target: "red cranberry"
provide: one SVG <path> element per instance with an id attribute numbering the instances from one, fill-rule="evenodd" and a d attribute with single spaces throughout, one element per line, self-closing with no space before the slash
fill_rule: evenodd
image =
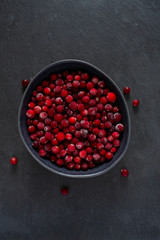
<path id="1" fill-rule="evenodd" d="M 75 75 L 74 78 L 75 80 L 80 81 L 81 80 L 81 76 L 77 75 Z"/>
<path id="2" fill-rule="evenodd" d="M 61 93 L 62 89 L 62 87 L 60 86 L 56 86 L 54 90 L 55 93 Z"/>
<path id="3" fill-rule="evenodd" d="M 77 155 L 74 159 L 74 162 L 77 163 L 81 163 L 81 158 L 78 156 Z"/>
<path id="4" fill-rule="evenodd" d="M 34 109 L 35 105 L 35 103 L 34 102 L 30 102 L 29 104 L 28 102 L 28 107 L 32 109 Z"/>
<path id="5" fill-rule="evenodd" d="M 58 127 L 57 126 L 57 121 L 52 121 L 51 123 L 51 127 L 54 128 Z"/>
<path id="6" fill-rule="evenodd" d="M 47 95 L 49 95 L 51 93 L 51 89 L 49 87 L 45 87 L 44 89 L 44 93 Z"/>
<path id="7" fill-rule="evenodd" d="M 87 153 L 85 150 L 81 150 L 79 153 L 80 158 L 84 159 L 86 157 Z"/>
<path id="8" fill-rule="evenodd" d="M 94 153 L 93 156 L 94 161 L 97 162 L 100 160 L 100 155 L 98 153 Z"/>
<path id="9" fill-rule="evenodd" d="M 113 158 L 113 154 L 111 152 L 107 152 L 105 156 L 108 160 L 111 160 Z"/>
<path id="10" fill-rule="evenodd" d="M 94 122 L 94 126 L 99 126 L 101 123 L 102 122 L 98 119 L 95 119 Z"/>
<path id="11" fill-rule="evenodd" d="M 55 84 L 59 86 L 63 86 L 64 82 L 62 79 L 57 79 L 55 83 Z"/>
<path id="12" fill-rule="evenodd" d="M 94 107 L 96 105 L 96 101 L 93 99 L 92 98 L 89 102 L 89 106 Z"/>
<path id="13" fill-rule="evenodd" d="M 75 145 L 74 144 L 70 144 L 68 145 L 68 149 L 70 152 L 74 152 L 75 150 Z"/>
<path id="14" fill-rule="evenodd" d="M 92 134 L 91 133 L 88 137 L 88 139 L 90 142 L 94 142 L 96 139 L 96 135 Z"/>
<path id="15" fill-rule="evenodd" d="M 81 166 L 82 170 L 86 171 L 87 169 L 88 171 L 88 164 L 87 163 L 83 163 Z"/>
<path id="16" fill-rule="evenodd" d="M 106 131 L 104 130 L 99 130 L 98 136 L 101 138 L 106 136 Z"/>
<path id="17" fill-rule="evenodd" d="M 120 113 L 115 113 L 114 116 L 114 120 L 116 123 L 120 122 L 122 117 Z"/>
<path id="18" fill-rule="evenodd" d="M 78 104 L 77 108 L 80 112 L 84 110 L 85 108 L 84 104 L 83 103 L 79 103 L 81 104 Z"/>
<path id="19" fill-rule="evenodd" d="M 92 116 L 95 116 L 97 112 L 97 108 L 96 107 L 92 107 L 88 109 L 88 114 Z"/>
<path id="20" fill-rule="evenodd" d="M 77 119 L 75 117 L 71 117 L 67 120 L 72 124 L 75 124 Z"/>
<path id="21" fill-rule="evenodd" d="M 105 86 L 105 82 L 104 81 L 100 81 L 99 80 L 98 85 L 100 88 L 104 88 Z"/>
<path id="22" fill-rule="evenodd" d="M 112 109 L 113 109 L 111 104 L 106 104 L 105 106 L 105 110 L 108 112 L 112 111 Z"/>
<path id="23" fill-rule="evenodd" d="M 119 139 L 120 134 L 118 132 L 114 132 L 113 131 L 112 136 L 117 139 L 118 137 Z"/>
<path id="24" fill-rule="evenodd" d="M 58 132 L 56 136 L 56 139 L 59 141 L 63 141 L 65 138 L 65 134 L 62 132 Z"/>
<path id="25" fill-rule="evenodd" d="M 105 127 L 108 128 L 109 128 L 113 125 L 112 124 L 110 121 L 106 121 L 105 123 Z"/>
<path id="26" fill-rule="evenodd" d="M 54 115 L 54 120 L 58 122 L 61 122 L 63 118 L 63 115 L 58 113 Z"/>
<path id="27" fill-rule="evenodd" d="M 75 170 L 80 170 L 81 169 L 81 165 L 79 164 L 75 164 Z"/>
<path id="28" fill-rule="evenodd" d="M 74 169 L 75 164 L 71 162 L 72 163 L 67 164 L 67 168 L 70 170 Z"/>
<path id="29" fill-rule="evenodd" d="M 53 146 L 52 149 L 52 153 L 57 154 L 59 153 L 60 149 L 58 146 Z"/>
<path id="30" fill-rule="evenodd" d="M 83 98 L 82 96 L 82 102 L 84 103 L 88 103 L 89 101 L 89 97 L 88 96 L 84 96 Z"/>
<path id="31" fill-rule="evenodd" d="M 64 163 L 62 159 L 58 159 L 56 162 L 56 164 L 60 167 L 64 165 Z"/>
<path id="32" fill-rule="evenodd" d="M 47 132 L 51 132 L 52 129 L 51 126 L 47 126 L 47 124 L 44 128 L 44 131 Z"/>
<path id="33" fill-rule="evenodd" d="M 88 165 L 89 168 L 91 169 L 95 167 L 95 163 L 93 162 L 89 162 Z"/>
<path id="34" fill-rule="evenodd" d="M 31 125 L 28 127 L 28 132 L 30 133 L 34 133 L 35 131 L 35 126 Z"/>
<path id="35" fill-rule="evenodd" d="M 93 88 L 91 89 L 89 90 L 91 91 L 89 91 L 92 96 L 96 96 L 97 94 L 97 89 Z"/>
<path id="36" fill-rule="evenodd" d="M 64 196 L 68 195 L 69 191 L 67 187 L 62 187 L 61 190 L 61 194 Z"/>
<path id="37" fill-rule="evenodd" d="M 106 144 L 108 140 L 107 139 L 106 137 L 102 137 L 101 140 L 102 143 L 105 144 Z"/>
<path id="38" fill-rule="evenodd" d="M 39 146 L 39 141 L 36 140 L 32 142 L 32 147 L 34 148 L 38 148 Z"/>
<path id="39" fill-rule="evenodd" d="M 130 92 L 130 88 L 128 87 L 124 87 L 123 90 L 124 94 L 129 94 Z"/>
<path id="40" fill-rule="evenodd" d="M 112 147 L 110 150 L 111 153 L 115 153 L 117 151 L 116 147 Z"/>
<path id="41" fill-rule="evenodd" d="M 69 105 L 69 106 L 72 111 L 76 111 L 77 109 L 77 103 L 74 101 L 72 101 Z"/>
<path id="42" fill-rule="evenodd" d="M 109 142 L 113 142 L 114 139 L 112 135 L 111 135 L 110 136 L 109 135 L 107 139 Z"/>
<path id="43" fill-rule="evenodd" d="M 23 87 L 27 87 L 29 85 L 30 81 L 27 79 L 23 80 L 22 81 L 22 85 Z"/>
<path id="44" fill-rule="evenodd" d="M 18 161 L 19 160 L 15 157 L 12 157 L 10 160 L 10 161 L 12 165 L 16 165 Z"/>
<path id="45" fill-rule="evenodd" d="M 48 132 L 45 133 L 45 138 L 50 141 L 52 140 L 52 133 Z"/>
<path id="46" fill-rule="evenodd" d="M 66 162 L 64 163 L 68 163 L 72 162 L 73 158 L 71 155 L 67 155 L 64 160 Z"/>
<path id="47" fill-rule="evenodd" d="M 39 114 L 41 111 L 41 107 L 39 106 L 35 106 L 34 108 L 34 112 L 37 114 Z"/>
<path id="48" fill-rule="evenodd" d="M 80 149 L 78 150 L 82 149 L 84 144 L 82 143 L 84 142 L 77 142 L 76 145 L 77 149 Z"/>
<path id="49" fill-rule="evenodd" d="M 66 136 L 66 140 L 70 141 L 71 139 L 72 141 L 72 135 L 69 133 L 67 133 Z"/>
<path id="50" fill-rule="evenodd" d="M 97 148 L 98 150 L 102 150 L 104 147 L 105 146 L 101 143 L 97 143 Z"/>
<path id="51" fill-rule="evenodd" d="M 113 141 L 113 145 L 116 147 L 119 147 L 120 145 L 120 140 L 116 139 Z"/>
<path id="52" fill-rule="evenodd" d="M 98 77 L 93 77 L 92 80 L 93 84 L 97 84 L 99 81 Z"/>
<path id="53" fill-rule="evenodd" d="M 127 177 L 129 175 L 129 171 L 126 169 L 121 169 L 121 174 L 123 177 Z"/>
<path id="54" fill-rule="evenodd" d="M 93 156 L 91 155 L 87 155 L 85 160 L 88 162 L 91 162 L 93 160 Z"/>
<path id="55" fill-rule="evenodd" d="M 64 111 L 64 107 L 61 105 L 59 105 L 59 107 L 58 105 L 56 109 L 58 113 L 62 113 Z M 53 113 L 53 115 L 54 115 L 54 114 Z"/>
<path id="56" fill-rule="evenodd" d="M 63 89 L 61 92 L 61 97 L 66 97 L 68 93 L 67 90 Z"/>
<path id="57" fill-rule="evenodd" d="M 46 112 L 41 112 L 39 115 L 40 119 L 44 120 L 45 119 L 46 119 L 48 115 L 47 114 Z"/>
<path id="58" fill-rule="evenodd" d="M 101 103 L 105 105 L 107 102 L 108 102 L 106 97 L 101 97 L 100 100 Z"/>
<path id="59" fill-rule="evenodd" d="M 116 125 L 115 128 L 116 131 L 121 133 L 122 132 L 124 131 L 124 125 L 119 123 L 119 124 Z"/>
<path id="60" fill-rule="evenodd" d="M 65 149 L 61 149 L 60 151 L 60 155 L 61 157 L 65 157 L 67 153 Z"/>
<path id="61" fill-rule="evenodd" d="M 26 112 L 26 115 L 27 117 L 32 119 L 33 118 L 35 117 L 35 113 L 34 110 L 30 109 Z"/>
<path id="62" fill-rule="evenodd" d="M 116 106 L 114 106 L 112 110 L 114 113 L 118 112 L 119 110 L 120 109 Z"/>
<path id="63" fill-rule="evenodd" d="M 69 123 L 67 119 L 63 119 L 61 122 L 61 126 L 64 128 L 69 126 Z"/>
<path id="64" fill-rule="evenodd" d="M 65 100 L 67 103 L 71 103 L 73 101 L 73 97 L 71 95 L 67 95 L 69 96 L 66 96 Z"/>
<path id="65" fill-rule="evenodd" d="M 105 149 L 110 150 L 113 145 L 111 143 L 107 142 L 105 146 Z"/>
<path id="66" fill-rule="evenodd" d="M 108 101 L 114 103 L 116 101 L 116 97 L 115 93 L 111 92 L 110 91 L 107 95 L 107 97 Z"/>
<path id="67" fill-rule="evenodd" d="M 134 99 L 132 103 L 133 106 L 135 107 L 139 105 L 139 100 L 138 99 Z"/>
<path id="68" fill-rule="evenodd" d="M 32 140 L 36 140 L 38 136 L 36 135 L 38 134 L 34 133 L 30 135 L 30 139 Z"/>
<path id="69" fill-rule="evenodd" d="M 39 150 L 39 154 L 41 157 L 45 157 L 47 154 L 47 152 L 43 149 L 41 149 Z"/>
<path id="70" fill-rule="evenodd" d="M 88 73 L 82 73 L 81 78 L 84 80 L 88 80 L 89 78 L 89 77 Z"/>

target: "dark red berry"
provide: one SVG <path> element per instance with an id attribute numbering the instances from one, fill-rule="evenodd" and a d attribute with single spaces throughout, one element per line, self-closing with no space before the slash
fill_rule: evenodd
<path id="1" fill-rule="evenodd" d="M 22 81 L 22 85 L 23 87 L 27 87 L 29 85 L 30 81 L 27 79 L 23 80 Z"/>
<path id="2" fill-rule="evenodd" d="M 126 169 L 121 169 L 121 174 L 123 177 L 127 177 L 129 175 L 129 171 Z"/>
<path id="3" fill-rule="evenodd" d="M 133 106 L 136 107 L 139 105 L 139 100 L 138 99 L 134 99 L 132 103 Z"/>
<path id="4" fill-rule="evenodd" d="M 64 196 L 68 195 L 69 191 L 70 190 L 66 187 L 62 187 L 61 190 L 61 194 Z"/>
<path id="5" fill-rule="evenodd" d="M 15 157 L 12 157 L 10 160 L 10 161 L 12 165 L 16 165 L 18 161 L 19 160 Z"/>
<path id="6" fill-rule="evenodd" d="M 128 87 L 124 87 L 123 90 L 124 94 L 129 94 L 130 92 L 130 88 Z"/>

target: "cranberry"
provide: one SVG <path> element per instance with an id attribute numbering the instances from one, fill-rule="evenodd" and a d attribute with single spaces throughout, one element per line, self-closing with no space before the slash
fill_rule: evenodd
<path id="1" fill-rule="evenodd" d="M 10 161 L 12 165 L 16 165 L 18 161 L 19 160 L 15 157 L 12 157 L 10 160 Z"/>
<path id="2" fill-rule="evenodd" d="M 113 154 L 112 153 L 108 151 L 105 155 L 105 157 L 109 160 L 111 160 L 113 158 Z"/>
<path id="3" fill-rule="evenodd" d="M 62 132 L 58 132 L 56 136 L 56 139 L 59 141 L 63 141 L 65 138 L 65 134 Z"/>
<path id="4" fill-rule="evenodd" d="M 106 121 L 105 123 L 105 127 L 108 128 L 109 128 L 113 125 L 112 124 L 110 121 Z"/>
<path id="5" fill-rule="evenodd" d="M 99 130 L 98 136 L 101 138 L 106 136 L 106 131 L 104 130 Z"/>
<path id="6" fill-rule="evenodd" d="M 61 122 L 63 118 L 63 115 L 58 113 L 54 115 L 54 120 L 58 122 Z"/>
<path id="7" fill-rule="evenodd" d="M 120 109 L 116 106 L 114 106 L 112 110 L 114 113 L 118 112 L 119 110 Z"/>
<path id="8" fill-rule="evenodd" d="M 108 140 L 107 139 L 106 137 L 102 137 L 101 140 L 102 143 L 105 144 L 106 144 Z"/>
<path id="9" fill-rule="evenodd" d="M 51 93 L 51 89 L 49 87 L 45 87 L 44 89 L 44 93 L 47 95 L 49 95 Z"/>
<path id="10" fill-rule="evenodd" d="M 52 149 L 52 153 L 57 154 L 59 153 L 60 149 L 58 146 L 53 146 Z"/>
<path id="11" fill-rule="evenodd" d="M 96 101 L 94 99 L 90 99 L 92 100 L 89 100 L 89 106 L 90 106 L 92 107 L 96 105 Z"/>
<path id="12" fill-rule="evenodd" d="M 30 133 L 34 133 L 35 131 L 35 126 L 31 125 L 28 127 L 28 132 Z"/>
<path id="13" fill-rule="evenodd" d="M 27 87 L 29 85 L 30 81 L 27 79 L 23 80 L 22 81 L 22 85 L 23 87 Z"/>
<path id="14" fill-rule="evenodd" d="M 45 138 L 50 141 L 52 140 L 52 133 L 48 132 L 45 133 Z"/>
<path id="15" fill-rule="evenodd" d="M 66 97 L 68 93 L 67 90 L 63 89 L 61 92 L 61 97 Z"/>
<path id="16" fill-rule="evenodd" d="M 77 109 L 77 103 L 74 101 L 72 101 L 69 105 L 69 106 L 72 111 L 76 111 Z"/>
<path id="17" fill-rule="evenodd" d="M 115 113 L 114 116 L 114 120 L 116 123 L 120 122 L 122 117 L 120 113 Z"/>
<path id="18" fill-rule="evenodd" d="M 93 160 L 93 156 L 91 155 L 87 155 L 85 160 L 88 162 L 91 162 Z"/>
<path id="19" fill-rule="evenodd" d="M 84 96 L 83 98 L 82 96 L 82 102 L 84 103 L 88 103 L 89 101 L 89 97 L 88 96 Z"/>
<path id="20" fill-rule="evenodd" d="M 61 105 L 59 105 L 59 107 L 58 105 L 56 109 L 58 113 L 62 113 L 64 111 L 64 107 Z M 51 110 L 51 109 L 50 108 L 50 110 Z M 48 115 L 49 115 L 49 114 L 48 113 Z M 54 114 L 53 113 L 53 115 L 54 115 Z"/>
<path id="21" fill-rule="evenodd" d="M 74 78 L 75 80 L 80 81 L 81 80 L 81 76 L 79 75 L 75 75 Z"/>
<path id="22" fill-rule="evenodd" d="M 93 89 L 89 89 L 91 90 L 89 91 L 92 96 L 96 96 L 97 92 L 98 91 L 94 88 L 91 88 Z"/>
<path id="23" fill-rule="evenodd" d="M 32 147 L 34 148 L 38 148 L 39 146 L 39 141 L 36 140 L 32 142 Z"/>
<path id="24" fill-rule="evenodd" d="M 82 137 L 81 136 L 81 135 L 80 131 L 76 131 L 75 133 L 75 137 L 78 138 Z"/>
<path id="25" fill-rule="evenodd" d="M 64 163 L 68 163 L 72 162 L 73 158 L 73 156 L 69 155 L 67 155 L 64 160 L 66 162 Z"/>
<path id="26" fill-rule="evenodd" d="M 117 151 L 116 147 L 112 147 L 110 150 L 111 153 L 115 153 Z"/>
<path id="27" fill-rule="evenodd" d="M 97 143 L 97 148 L 98 150 L 102 150 L 104 147 L 105 146 L 101 143 Z"/>
<path id="28" fill-rule="evenodd" d="M 122 132 L 124 131 L 124 125 L 119 123 L 119 124 L 116 125 L 115 128 L 116 131 L 121 133 Z"/>
<path id="29" fill-rule="evenodd" d="M 39 114 L 41 111 L 41 107 L 39 106 L 35 106 L 34 108 L 34 112 L 37 114 Z"/>
<path id="30" fill-rule="evenodd" d="M 84 159 L 86 157 L 87 153 L 85 150 L 81 150 L 79 153 L 80 158 Z"/>
<path id="31" fill-rule="evenodd" d="M 47 114 L 46 112 L 41 112 L 39 115 L 40 119 L 44 120 L 45 119 L 46 119 L 48 115 Z"/>
<path id="32" fill-rule="evenodd" d="M 112 111 L 112 109 L 113 109 L 111 104 L 106 104 L 105 106 L 105 110 L 108 112 Z"/>
<path id="33" fill-rule="evenodd" d="M 95 163 L 93 162 L 89 162 L 88 165 L 89 168 L 94 168 L 95 167 Z"/>
<path id="34" fill-rule="evenodd" d="M 74 159 L 75 164 L 76 163 L 80 163 L 81 162 L 81 158 L 78 156 L 77 155 Z"/>
<path id="35" fill-rule="evenodd" d="M 91 133 L 88 137 L 88 139 L 90 142 L 94 142 L 96 139 L 96 135 L 92 134 Z"/>
<path id="36" fill-rule="evenodd" d="M 34 109 L 35 105 L 35 103 L 34 102 L 30 102 L 29 104 L 28 102 L 28 107 L 32 109 Z"/>
<path id="37" fill-rule="evenodd" d="M 111 92 L 110 91 L 107 95 L 107 97 L 108 101 L 114 103 L 116 101 L 116 97 L 115 93 Z"/>
<path id="38" fill-rule="evenodd" d="M 82 128 L 84 128 L 88 129 L 90 126 L 88 121 L 86 120 L 81 120 L 81 122 L 80 123 Z"/>
<path id="39" fill-rule="evenodd" d="M 62 159 L 58 159 L 56 162 L 56 164 L 60 167 L 64 165 L 64 161 Z"/>
<path id="40" fill-rule="evenodd" d="M 35 113 L 34 110 L 30 109 L 26 112 L 26 115 L 27 117 L 32 119 L 33 118 L 35 117 Z"/>
<path id="41" fill-rule="evenodd" d="M 70 152 L 74 152 L 75 150 L 75 145 L 74 144 L 70 144 L 68 145 L 68 149 Z"/>
<path id="42" fill-rule="evenodd" d="M 95 116 L 97 112 L 97 108 L 96 107 L 92 107 L 88 109 L 88 114 L 92 116 Z"/>
<path id="43" fill-rule="evenodd" d="M 139 100 L 138 99 L 134 99 L 132 103 L 133 106 L 135 107 L 139 105 Z"/>
<path id="44" fill-rule="evenodd" d="M 112 136 L 117 139 L 118 137 L 119 139 L 120 134 L 118 132 L 114 132 L 113 131 Z"/>
<path id="45" fill-rule="evenodd" d="M 72 163 L 67 164 L 67 168 L 70 170 L 74 169 L 75 164 L 71 162 Z"/>
<path id="46" fill-rule="evenodd" d="M 94 153 L 93 156 L 94 161 L 97 162 L 100 160 L 100 155 L 98 153 Z"/>
<path id="47" fill-rule="evenodd" d="M 71 103 L 73 101 L 73 97 L 71 95 L 67 95 L 69 96 L 66 96 L 65 100 L 67 103 Z"/>
<path id="48" fill-rule="evenodd" d="M 107 102 L 108 102 L 106 97 L 101 97 L 100 100 L 101 103 L 105 105 Z"/>
<path id="49" fill-rule="evenodd" d="M 83 163 L 81 166 L 82 170 L 86 171 L 87 169 L 88 171 L 88 164 L 87 163 Z"/>
<path id="50" fill-rule="evenodd" d="M 113 145 L 116 147 L 119 147 L 120 145 L 120 140 L 116 139 L 113 141 Z"/>
<path id="51" fill-rule="evenodd" d="M 39 150 L 39 154 L 41 157 L 45 157 L 47 154 L 47 152 L 43 149 L 41 149 Z"/>
<path id="52" fill-rule="evenodd" d="M 105 86 L 105 82 L 104 81 L 100 81 L 99 80 L 98 85 L 100 88 L 104 88 Z"/>
<path id="53" fill-rule="evenodd" d="M 64 128 L 69 126 L 69 123 L 67 119 L 63 119 L 61 122 L 61 126 Z"/>
<path id="54" fill-rule="evenodd" d="M 84 80 L 88 80 L 89 78 L 89 77 L 88 73 L 82 73 L 81 78 Z"/>
<path id="55" fill-rule="evenodd" d="M 129 171 L 126 169 L 121 169 L 121 174 L 123 177 L 127 177 L 129 175 Z"/>
<path id="56" fill-rule="evenodd" d="M 66 140 L 70 141 L 71 139 L 72 141 L 72 135 L 69 133 L 67 133 L 66 136 Z"/>
<path id="57" fill-rule="evenodd" d="M 129 94 L 130 92 L 130 88 L 126 86 L 126 87 L 123 88 L 124 95 L 125 94 Z"/>
<path id="58" fill-rule="evenodd" d="M 99 126 L 101 123 L 102 122 L 98 119 L 95 119 L 94 122 L 94 126 Z"/>
<path id="59" fill-rule="evenodd" d="M 111 149 L 113 145 L 111 143 L 107 142 L 105 146 L 105 149 L 110 150 Z"/>
<path id="60" fill-rule="evenodd" d="M 72 124 L 75 124 L 77 119 L 75 117 L 71 117 L 67 120 Z"/>
<path id="61" fill-rule="evenodd" d="M 81 169 L 81 165 L 79 164 L 75 164 L 75 170 L 80 170 Z"/>
<path id="62" fill-rule="evenodd" d="M 82 143 L 84 142 L 77 142 L 76 145 L 77 149 L 82 149 L 84 144 Z"/>
<path id="63" fill-rule="evenodd" d="M 61 93 L 62 89 L 62 87 L 61 86 L 57 86 L 54 88 L 54 92 L 57 93 Z"/>
<path id="64" fill-rule="evenodd" d="M 67 187 L 62 187 L 61 190 L 61 194 L 64 196 L 68 195 L 69 191 Z"/>
<path id="65" fill-rule="evenodd" d="M 97 84 L 99 81 L 98 77 L 93 77 L 92 80 L 93 84 Z"/>

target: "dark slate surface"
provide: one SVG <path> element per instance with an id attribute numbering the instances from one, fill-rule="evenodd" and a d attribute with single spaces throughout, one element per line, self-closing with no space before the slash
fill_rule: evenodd
<path id="1" fill-rule="evenodd" d="M 156 0 L 107 0 L 71 0 L 65 1 L 59 0 L 35 1 L 1 0 L 0 7 L 0 72 L 1 76 L 0 99 L 0 124 L 1 134 L 0 145 L 0 240 L 26 240 L 30 239 L 41 240 L 119 240 L 160 240 L 160 177 L 159 148 L 160 140 L 159 135 L 160 113 L 159 109 L 160 71 L 160 2 Z M 130 85 L 132 92 L 128 101 L 132 124 L 132 134 L 130 144 L 127 153 L 117 166 L 108 173 L 99 177 L 81 180 L 65 178 L 51 173 L 37 164 L 27 151 L 21 141 L 17 127 L 17 117 L 18 109 L 22 95 L 21 80 L 32 76 L 49 63 L 66 58 L 73 58 L 87 61 L 95 65 L 107 73 L 122 89 L 124 85 Z M 70 194 L 66 197 L 61 197 L 60 188 L 64 183 L 70 187 Z M 137 96 L 141 102 L 138 110 L 134 111 L 131 105 L 131 100 Z M 122 178 L 120 174 L 120 168 L 126 166 L 130 172 L 128 179 Z M 19 162 L 15 168 L 11 166 L 9 160 L 14 155 L 18 156 Z"/>

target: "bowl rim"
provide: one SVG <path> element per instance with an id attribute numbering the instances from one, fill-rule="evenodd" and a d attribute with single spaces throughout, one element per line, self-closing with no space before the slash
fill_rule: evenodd
<path id="1" fill-rule="evenodd" d="M 21 114 L 24 100 L 27 94 L 27 91 L 25 91 L 22 97 L 19 108 L 18 113 L 18 127 L 19 133 L 24 144 L 27 149 L 34 159 L 42 166 L 52 172 L 60 175 L 65 177 L 78 178 L 89 178 L 98 176 L 103 174 L 109 171 L 122 159 L 126 152 L 129 144 L 131 132 L 131 125 L 130 116 L 127 104 L 125 99 L 121 91 L 117 85 L 106 73 L 95 66 L 85 61 L 76 59 L 63 59 L 65 60 L 60 60 L 52 63 L 48 65 L 43 68 L 31 78 L 31 81 L 38 77 L 38 76 L 52 67 L 53 67 L 60 64 L 67 63 L 81 63 L 86 65 L 100 72 L 104 75 L 111 81 L 115 88 L 117 88 L 123 100 L 123 104 L 124 104 L 128 119 L 127 118 L 128 126 L 128 134 L 125 146 L 122 153 L 120 155 L 116 160 L 116 161 L 106 168 L 100 171 L 95 173 L 91 173 L 87 174 L 87 170 L 85 175 L 80 174 L 78 175 L 74 175 L 69 173 L 65 173 L 61 172 L 61 167 L 59 171 L 58 171 L 55 169 L 51 168 L 37 158 L 31 150 L 27 143 L 26 142 L 25 138 L 22 132 L 20 124 L 21 120 Z"/>

